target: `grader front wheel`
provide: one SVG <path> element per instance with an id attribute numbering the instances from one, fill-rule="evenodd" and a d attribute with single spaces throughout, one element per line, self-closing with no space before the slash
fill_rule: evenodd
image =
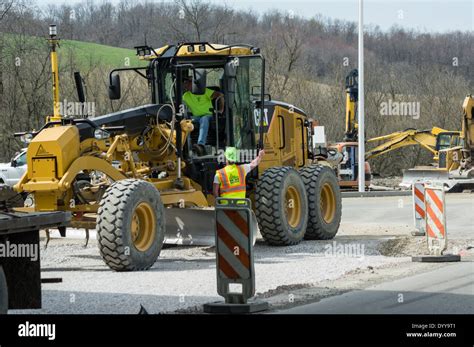
<path id="1" fill-rule="evenodd" d="M 262 236 L 269 244 L 280 246 L 291 245 L 299 243 L 303 238 L 305 233 L 308 217 L 307 197 L 303 181 L 297 171 L 290 167 L 277 167 L 268 169 L 264 172 L 257 185 L 255 198 L 256 204 L 256 214 Z"/>
<path id="2" fill-rule="evenodd" d="M 158 190 L 150 183 L 140 180 L 128 179 L 113 183 L 105 192 L 98 211 L 97 224 L 98 245 L 103 259 L 110 268 L 119 271 L 146 270 L 152 266 L 160 254 L 163 243 L 165 231 L 164 216 L 164 208 Z"/>

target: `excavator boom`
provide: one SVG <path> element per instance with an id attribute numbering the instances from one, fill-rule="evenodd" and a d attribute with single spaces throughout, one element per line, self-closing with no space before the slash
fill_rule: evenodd
<path id="1" fill-rule="evenodd" d="M 357 114 L 358 90 L 358 70 L 354 68 L 346 77 L 346 103 L 345 126 L 345 132 L 344 141 L 350 142 L 351 141 L 358 141 L 358 126 L 356 118 Z"/>
<path id="2" fill-rule="evenodd" d="M 369 139 L 368 142 L 373 142 L 386 141 L 366 152 L 366 159 L 371 159 L 400 148 L 412 145 L 419 145 L 433 153 L 435 161 L 438 155 L 437 143 L 438 143 L 437 139 L 440 134 L 452 134 L 452 132 L 436 127 L 426 130 L 406 129 L 408 130 L 393 133 L 386 135 Z M 455 135 L 460 133 L 454 133 Z"/>

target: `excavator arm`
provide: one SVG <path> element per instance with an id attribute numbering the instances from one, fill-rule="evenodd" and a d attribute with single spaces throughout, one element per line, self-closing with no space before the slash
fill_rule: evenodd
<path id="1" fill-rule="evenodd" d="M 374 142 L 385 141 L 365 153 L 366 160 L 374 158 L 400 148 L 412 145 L 419 145 L 433 153 L 435 161 L 438 155 L 437 144 L 437 138 L 439 134 L 446 133 L 452 133 L 448 131 L 434 126 L 432 129 L 426 130 L 406 129 L 408 130 L 393 133 L 386 135 L 369 139 L 367 142 Z"/>

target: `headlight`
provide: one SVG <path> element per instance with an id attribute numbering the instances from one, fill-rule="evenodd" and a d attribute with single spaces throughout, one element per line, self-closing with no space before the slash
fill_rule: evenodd
<path id="1" fill-rule="evenodd" d="M 104 130 L 100 129 L 96 129 L 94 132 L 94 135 L 95 139 L 100 140 L 101 140 L 105 139 L 110 138 L 110 133 Z"/>
<path id="2" fill-rule="evenodd" d="M 20 141 L 26 144 L 29 144 L 33 138 L 33 134 L 29 133 L 26 133 L 20 136 Z"/>

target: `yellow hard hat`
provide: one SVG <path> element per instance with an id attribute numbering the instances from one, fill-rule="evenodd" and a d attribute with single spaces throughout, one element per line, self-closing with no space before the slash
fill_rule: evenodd
<path id="1" fill-rule="evenodd" d="M 237 149 L 234 147 L 227 147 L 225 153 L 225 157 L 228 161 L 232 162 L 236 162 L 237 160 Z"/>

